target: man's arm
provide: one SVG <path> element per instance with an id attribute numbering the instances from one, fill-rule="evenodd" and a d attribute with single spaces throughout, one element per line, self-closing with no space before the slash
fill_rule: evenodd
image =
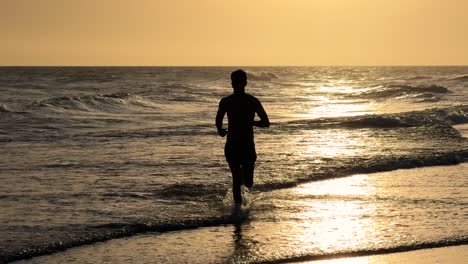
<path id="1" fill-rule="evenodd" d="M 257 107 L 256 112 L 260 119 L 260 121 L 254 121 L 253 124 L 254 126 L 261 127 L 269 127 L 270 125 L 269 119 L 267 114 L 259 100 L 258 103 Z"/>
<path id="2" fill-rule="evenodd" d="M 222 99 L 219 104 L 219 105 L 216 117 L 216 125 L 218 133 L 221 137 L 223 137 L 227 134 L 227 130 L 222 128 L 223 126 L 223 122 L 224 116 L 226 112 L 224 108 L 224 102 Z"/>

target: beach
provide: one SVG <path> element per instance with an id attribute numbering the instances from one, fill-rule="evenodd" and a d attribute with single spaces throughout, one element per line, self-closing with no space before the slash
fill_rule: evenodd
<path id="1" fill-rule="evenodd" d="M 397 253 L 364 257 L 350 258 L 307 262 L 303 262 L 301 263 L 330 264 L 369 264 L 386 264 L 409 263 L 419 264 L 428 263 L 442 263 L 459 264 L 466 263 L 468 256 L 467 252 L 468 246 L 459 246 L 457 247 L 449 247 L 419 250 L 402 253 Z"/>

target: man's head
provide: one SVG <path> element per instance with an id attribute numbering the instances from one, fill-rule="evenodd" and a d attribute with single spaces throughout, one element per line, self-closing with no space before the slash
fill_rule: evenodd
<path id="1" fill-rule="evenodd" d="M 231 80 L 232 86 L 235 92 L 244 92 L 245 87 L 247 84 L 247 76 L 246 72 L 240 69 L 231 73 Z"/>

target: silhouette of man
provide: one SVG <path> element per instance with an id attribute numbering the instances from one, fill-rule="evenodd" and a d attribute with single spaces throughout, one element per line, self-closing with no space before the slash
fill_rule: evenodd
<path id="1" fill-rule="evenodd" d="M 218 133 L 221 137 L 227 136 L 225 147 L 225 156 L 232 173 L 233 185 L 232 189 L 234 201 L 238 207 L 242 204 L 241 185 L 243 184 L 248 188 L 253 186 L 254 165 L 257 158 L 255 148 L 253 126 L 262 127 L 269 127 L 270 123 L 266 112 L 258 99 L 251 95 L 245 93 L 245 87 L 247 84 L 247 74 L 242 70 L 237 70 L 231 73 L 231 81 L 233 90 L 233 94 L 221 99 L 216 117 L 216 125 Z M 228 117 L 228 129 L 223 129 L 223 120 L 226 113 Z M 259 116 L 260 121 L 254 121 L 255 113 Z"/>

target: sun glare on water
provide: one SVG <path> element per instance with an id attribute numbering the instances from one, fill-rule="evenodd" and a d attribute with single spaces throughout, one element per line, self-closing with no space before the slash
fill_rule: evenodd
<path id="1" fill-rule="evenodd" d="M 305 102 L 299 105 L 302 114 L 298 114 L 297 117 L 311 119 L 324 118 L 342 117 L 369 114 L 375 113 L 374 112 L 375 105 L 368 101 L 359 100 L 352 96 L 357 94 L 364 93 L 369 89 L 365 88 L 361 88 L 345 85 L 336 84 L 331 86 L 326 85 L 322 85 L 315 88 L 313 87 L 306 89 L 303 99 Z"/>
<path id="2" fill-rule="evenodd" d="M 323 130 L 319 133 L 312 130 L 308 131 L 308 135 L 303 138 L 304 143 L 307 145 L 302 155 L 306 157 L 320 157 L 331 158 L 341 156 L 352 156 L 357 155 L 363 152 L 363 149 L 358 146 L 363 145 L 360 138 L 353 137 L 353 135 L 341 130 L 333 130 L 329 129 L 327 130 Z"/>
<path id="3" fill-rule="evenodd" d="M 314 219 L 314 221 L 302 221 L 300 229 L 302 232 L 300 239 L 304 245 L 309 245 L 313 247 L 318 247 L 325 252 L 338 252 L 344 248 L 352 248 L 357 249 L 362 247 L 361 243 L 368 240 L 375 231 L 373 218 L 368 216 L 375 214 L 376 208 L 368 204 L 364 204 L 363 200 L 367 200 L 369 196 L 373 196 L 376 190 L 373 186 L 368 184 L 369 176 L 364 174 L 344 179 L 331 180 L 306 184 L 302 185 L 295 189 L 296 193 L 300 196 L 309 197 L 316 197 L 312 199 L 301 199 L 303 209 L 300 218 L 309 219 Z"/>

